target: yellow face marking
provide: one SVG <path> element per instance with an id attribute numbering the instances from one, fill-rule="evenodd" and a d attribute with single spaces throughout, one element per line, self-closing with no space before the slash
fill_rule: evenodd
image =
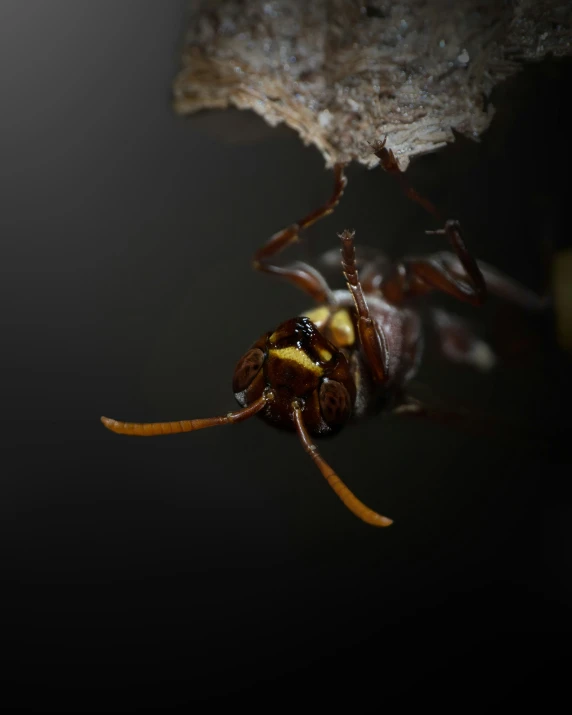
<path id="1" fill-rule="evenodd" d="M 287 348 L 273 349 L 270 350 L 270 355 L 281 359 L 290 361 L 295 363 L 319 376 L 323 374 L 322 368 L 311 360 L 305 352 L 298 348 L 294 347 L 285 347 Z"/>
<path id="2" fill-rule="evenodd" d="M 330 310 L 326 307 L 319 307 L 308 311 L 303 314 L 306 317 L 320 330 L 326 323 L 330 315 Z"/>
<path id="3" fill-rule="evenodd" d="M 336 312 L 332 317 L 330 323 L 330 327 L 335 344 L 341 347 L 349 347 L 355 343 L 355 333 L 353 323 L 347 310 L 343 309 Z"/>

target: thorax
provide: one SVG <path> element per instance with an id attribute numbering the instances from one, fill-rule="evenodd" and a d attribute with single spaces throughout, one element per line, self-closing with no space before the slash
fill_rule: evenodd
<path id="1" fill-rule="evenodd" d="M 417 312 L 407 307 L 392 305 L 377 294 L 367 294 L 366 298 L 370 314 L 380 332 L 385 338 L 388 355 L 388 373 L 386 382 L 379 388 L 373 385 L 368 368 L 363 359 L 360 345 L 356 311 L 351 294 L 346 290 L 334 291 L 334 303 L 309 310 L 304 313 L 327 339 L 344 352 L 350 363 L 357 391 L 355 410 L 355 416 L 359 417 L 375 408 L 380 400 L 406 384 L 416 373 L 422 356 L 423 338 L 420 318 Z"/>

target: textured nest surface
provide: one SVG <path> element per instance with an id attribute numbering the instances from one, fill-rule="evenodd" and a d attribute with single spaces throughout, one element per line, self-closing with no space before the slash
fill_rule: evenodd
<path id="1" fill-rule="evenodd" d="M 572 3 L 553 0 L 517 0 L 508 3 L 497 0 L 410 0 L 403 2 L 340 0 L 196 0 L 192 4 L 181 69 L 174 83 L 174 107 L 179 114 L 232 106 L 257 112 L 272 126 L 282 122 L 295 129 L 305 143 L 317 146 L 329 167 L 335 162 L 356 160 L 370 167 L 377 163 L 368 144 L 386 135 L 402 169 L 406 168 L 410 157 L 435 150 L 454 139 L 453 130 L 476 139 L 490 124 L 494 110 L 485 100 L 494 86 L 517 71 L 524 61 L 571 54 Z"/>

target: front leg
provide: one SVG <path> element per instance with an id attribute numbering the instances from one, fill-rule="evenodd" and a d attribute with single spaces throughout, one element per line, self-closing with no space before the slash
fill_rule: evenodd
<path id="1" fill-rule="evenodd" d="M 352 295 L 358 315 L 358 329 L 359 337 L 364 356 L 373 376 L 375 383 L 379 385 L 385 383 L 388 377 L 388 349 L 384 334 L 376 326 L 375 321 L 371 318 L 363 290 L 358 275 L 356 264 L 354 242 L 353 244 L 354 233 L 346 230 L 339 236 L 342 242 L 342 268 L 349 290 Z"/>
<path id="2" fill-rule="evenodd" d="M 330 198 L 326 203 L 303 218 L 273 235 L 254 255 L 253 265 L 256 270 L 280 276 L 291 282 L 307 293 L 317 302 L 325 302 L 332 299 L 331 292 L 323 276 L 316 270 L 304 262 L 297 262 L 284 267 L 278 266 L 270 262 L 274 257 L 292 243 L 296 242 L 299 238 L 299 233 L 320 219 L 332 213 L 342 197 L 347 181 L 344 172 L 344 164 L 335 164 L 334 169 L 334 189 Z"/>

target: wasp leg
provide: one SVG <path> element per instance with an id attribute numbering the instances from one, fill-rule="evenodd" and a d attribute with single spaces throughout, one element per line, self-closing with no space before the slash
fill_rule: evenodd
<path id="1" fill-rule="evenodd" d="M 443 229 L 426 233 L 445 235 L 449 240 L 454 252 L 440 252 L 426 258 L 407 259 L 397 266 L 391 279 L 379 286 L 386 298 L 392 302 L 401 302 L 406 296 L 422 294 L 433 289 L 442 291 L 464 301 L 477 305 L 481 305 L 489 292 L 529 310 L 539 310 L 545 308 L 550 302 L 549 298 L 539 296 L 485 263 L 473 259 L 462 240 L 459 222 L 451 220 L 445 221 L 436 206 L 410 186 L 399 166 L 391 149 L 386 148 L 384 140 L 373 145 L 373 152 L 379 158 L 382 168 L 397 179 L 404 193 L 445 226 Z"/>
<path id="2" fill-rule="evenodd" d="M 477 263 L 480 271 L 484 278 L 488 294 L 494 295 L 525 309 L 533 311 L 543 310 L 550 305 L 550 297 L 546 295 L 542 296 L 529 289 L 503 273 L 494 267 L 487 264 L 479 260 Z M 463 268 L 456 256 L 449 256 L 449 269 L 456 275 L 462 274 Z"/>
<path id="3" fill-rule="evenodd" d="M 487 344 L 475 336 L 465 321 L 443 310 L 435 308 L 431 312 L 431 321 L 439 339 L 441 349 L 445 357 L 454 362 L 467 365 L 482 371 L 488 371 L 494 367 L 497 361 L 495 354 Z"/>
<path id="4" fill-rule="evenodd" d="M 392 414 L 396 415 L 423 418 L 427 419 L 450 428 L 455 428 L 475 436 L 494 437 L 500 433 L 508 434 L 510 426 L 518 428 L 505 420 L 494 418 L 489 415 L 478 415 L 471 411 L 460 409 L 446 409 L 429 406 L 407 395 L 403 401 L 392 410 Z"/>
<path id="5" fill-rule="evenodd" d="M 448 220 L 444 229 L 427 233 L 446 234 L 456 254 L 446 251 L 432 254 L 426 257 L 406 258 L 395 266 L 392 273 L 382 283 L 380 288 L 387 301 L 398 304 L 407 298 L 424 294 L 436 290 L 446 293 L 462 301 L 478 306 L 484 302 L 487 292 L 485 280 L 478 264 L 468 251 L 461 237 L 459 222 L 452 220 Z"/>
<path id="6" fill-rule="evenodd" d="M 391 271 L 393 265 L 389 257 L 376 248 L 360 244 L 355 247 L 355 263 L 360 275 L 360 283 L 365 294 L 374 293 L 381 295 L 379 289 L 384 277 Z M 339 248 L 334 248 L 327 251 L 318 258 L 317 264 L 323 268 L 324 272 L 334 269 L 338 270 L 340 254 Z"/>
<path id="7" fill-rule="evenodd" d="M 458 407 L 452 409 L 430 406 L 407 395 L 391 412 L 395 415 L 424 418 L 474 437 L 494 439 L 500 436 L 504 439 L 517 439 L 522 443 L 522 439 L 544 445 L 549 449 L 553 446 L 555 438 L 562 436 L 570 437 L 569 431 L 556 432 L 552 426 L 547 429 L 545 424 L 541 424 L 535 421 L 531 424 L 528 419 L 524 421 L 518 418 L 479 413 L 474 410 Z"/>
<path id="8" fill-rule="evenodd" d="M 436 206 L 410 186 L 401 171 L 392 151 L 385 147 L 386 138 L 372 147 L 375 155 L 379 158 L 382 168 L 397 179 L 406 195 L 421 206 L 436 219 L 444 224 L 444 228 L 426 233 L 446 236 L 454 252 L 440 252 L 426 258 L 414 259 L 406 259 L 396 267 L 394 275 L 381 287 L 385 297 L 392 302 L 401 302 L 406 296 L 422 294 L 435 289 L 447 293 L 460 300 L 476 305 L 481 305 L 486 297 L 486 287 L 485 280 L 479 266 L 467 249 L 461 235 L 460 223 L 455 220 L 444 220 Z M 462 270 L 457 272 L 453 269 L 460 266 Z"/>
<path id="9" fill-rule="evenodd" d="M 350 292 L 351 292 L 358 315 L 358 329 L 361 346 L 366 360 L 369 365 L 374 380 L 378 385 L 386 382 L 388 371 L 388 351 L 385 338 L 382 332 L 378 330 L 374 322 L 371 318 L 356 266 L 354 242 L 353 243 L 354 233 L 347 230 L 339 235 L 342 242 L 342 269 Z"/>
<path id="10" fill-rule="evenodd" d="M 267 264 L 256 269 L 279 276 L 287 280 L 306 293 L 317 303 L 335 303 L 332 292 L 325 279 L 318 271 L 308 264 L 304 262 L 297 261 L 286 266 L 269 265 Z"/>
<path id="11" fill-rule="evenodd" d="M 253 265 L 256 270 L 280 276 L 288 280 L 307 293 L 318 302 L 324 302 L 332 299 L 332 294 L 323 276 L 316 270 L 305 263 L 299 262 L 283 267 L 268 262 L 288 246 L 299 239 L 299 233 L 320 219 L 332 213 L 342 197 L 347 181 L 344 172 L 344 164 L 336 164 L 334 168 L 334 189 L 332 195 L 326 203 L 303 218 L 273 235 L 254 255 Z"/>
<path id="12" fill-rule="evenodd" d="M 528 310 L 539 311 L 549 306 L 551 301 L 549 296 L 540 296 L 486 263 L 472 259 L 462 242 L 456 245 L 461 249 L 456 255 L 448 251 L 443 251 L 424 257 L 405 259 L 393 267 L 391 274 L 378 282 L 378 286 L 385 298 L 392 303 L 398 304 L 407 298 L 424 294 L 433 290 L 438 290 L 465 302 L 478 306 L 482 304 L 489 293 Z M 449 221 L 445 230 L 431 233 L 443 233 L 450 231 L 454 241 L 460 238 L 458 221 Z"/>
<path id="13" fill-rule="evenodd" d="M 421 195 L 409 185 L 402 171 L 400 170 L 399 165 L 392 151 L 392 150 L 385 147 L 387 136 L 381 141 L 377 142 L 372 146 L 373 152 L 380 160 L 380 164 L 385 171 L 396 178 L 405 194 L 412 200 L 421 205 L 426 211 L 434 216 L 438 221 L 443 222 L 438 210 L 433 203 Z"/>

